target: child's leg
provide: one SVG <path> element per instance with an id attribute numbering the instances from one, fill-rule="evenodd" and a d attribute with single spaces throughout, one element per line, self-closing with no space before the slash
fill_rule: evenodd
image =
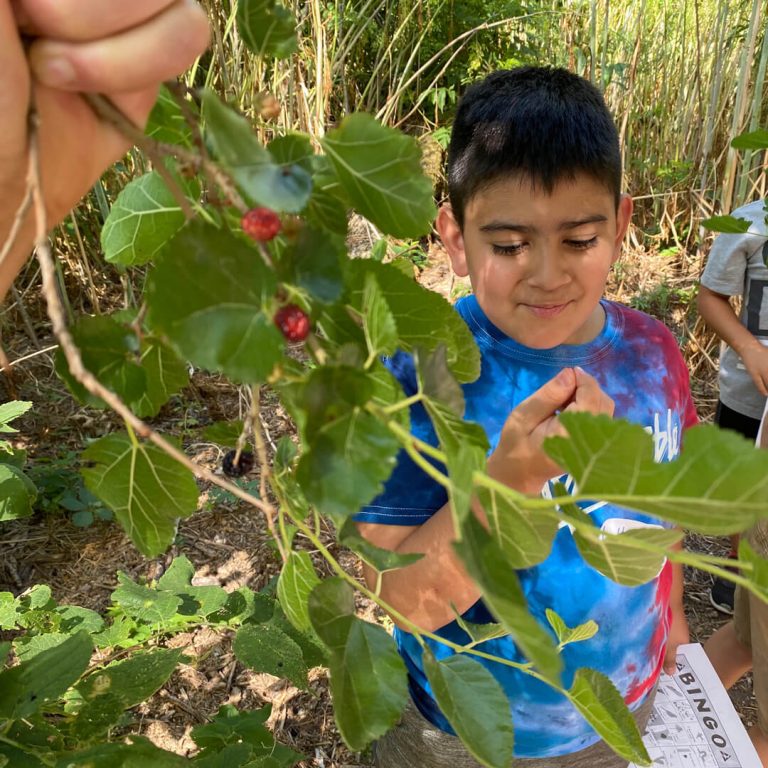
<path id="1" fill-rule="evenodd" d="M 751 638 L 754 664 L 753 669 L 753 688 L 758 710 L 757 725 L 750 729 L 750 735 L 764 767 L 768 768 L 768 605 L 750 594 L 751 624 Z"/>
<path id="2" fill-rule="evenodd" d="M 768 736 L 757 724 L 749 729 L 749 735 L 764 768 L 768 768 Z"/>
<path id="3" fill-rule="evenodd" d="M 750 647 L 742 644 L 737 634 L 734 620 L 730 621 L 714 633 L 706 642 L 703 647 L 725 688 L 729 688 L 752 668 L 752 653 Z"/>

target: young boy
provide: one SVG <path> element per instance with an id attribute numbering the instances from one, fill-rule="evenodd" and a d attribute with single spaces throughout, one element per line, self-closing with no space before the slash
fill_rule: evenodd
<path id="1" fill-rule="evenodd" d="M 705 643 L 704 648 L 725 687 L 729 688 L 749 670 L 753 670 L 753 688 L 758 710 L 757 723 L 749 729 L 749 734 L 763 765 L 768 768 L 768 605 L 740 587 L 735 592 L 734 620 L 722 627 Z M 747 540 L 757 554 L 768 559 L 768 521 L 763 521 L 746 533 Z M 768 405 L 763 416 L 757 443 L 759 448 L 768 449 Z"/>
<path id="2" fill-rule="evenodd" d="M 541 450 L 542 438 L 558 429 L 557 412 L 582 410 L 625 417 L 652 432 L 659 462 L 678 455 L 682 431 L 696 421 L 685 366 L 671 333 L 652 317 L 602 299 L 609 270 L 619 255 L 632 210 L 631 198 L 621 193 L 621 164 L 617 132 L 600 93 L 583 79 L 560 69 L 525 68 L 494 73 L 468 90 L 458 108 L 448 157 L 449 203 L 440 210 L 436 224 L 456 274 L 470 276 L 474 293 L 455 305 L 482 350 L 480 379 L 465 386 L 466 418 L 484 426 L 491 446 L 487 469 L 490 476 L 521 491 L 536 493 L 560 471 Z M 600 629 L 594 638 L 564 648 L 564 686 L 570 686 L 575 669 L 588 666 L 610 676 L 643 729 L 659 672 L 674 663 L 675 647 L 689 637 L 682 607 L 682 572 L 667 563 L 652 582 L 633 588 L 617 585 L 587 565 L 579 555 L 567 525 L 557 533 L 549 557 L 540 565 L 517 572 L 532 614 L 546 627 L 545 609 L 554 609 L 570 627 L 594 618 Z M 357 517 L 360 530 L 369 541 L 394 551 L 426 553 L 415 565 L 383 575 L 381 596 L 414 624 L 460 644 L 469 640 L 455 620 L 454 609 L 475 624 L 495 621 L 453 551 L 454 532 L 445 491 L 403 455 L 382 494 Z M 503 664 L 482 661 L 508 695 L 515 728 L 515 766 L 624 766 L 564 697 L 528 675 Z M 421 647 L 412 634 L 397 626 L 394 634 L 408 670 L 412 701 L 401 722 L 375 745 L 377 767 L 478 766 L 456 738 L 433 696 L 424 672 Z M 585 506 L 597 526 L 611 531 L 626 520 L 653 526 L 657 520 L 603 503 Z M 389 364 L 408 395 L 417 387 L 410 356 L 397 354 Z M 484 651 L 519 663 L 526 660 L 507 636 L 478 646 Z M 412 432 L 436 444 L 436 438 L 423 408 L 411 408 Z M 440 659 L 452 652 L 443 645 L 427 640 Z M 374 585 L 377 574 L 366 570 L 366 578 Z M 478 504 L 474 514 L 488 525 Z"/>
<path id="3" fill-rule="evenodd" d="M 765 300 L 768 286 L 768 230 L 764 202 L 758 201 L 735 210 L 732 215 L 750 221 L 749 234 L 721 234 L 714 240 L 701 281 L 698 303 L 699 314 L 727 345 L 720 358 L 719 379 L 720 394 L 714 421 L 722 428 L 735 430 L 750 440 L 755 440 L 768 393 L 768 319 L 768 304 Z M 734 606 L 734 583 L 717 578 L 713 581 L 710 598 L 713 606 L 723 613 L 732 614 Z M 731 296 L 742 296 L 742 309 L 740 319 L 729 300 Z M 731 539 L 733 557 L 738 546 L 738 535 Z"/>

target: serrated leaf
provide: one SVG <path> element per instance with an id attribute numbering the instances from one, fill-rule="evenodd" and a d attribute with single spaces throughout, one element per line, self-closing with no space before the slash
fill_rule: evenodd
<path id="1" fill-rule="evenodd" d="M 136 622 L 132 619 L 125 617 L 118 617 L 112 624 L 102 631 L 92 636 L 93 641 L 97 648 L 124 647 L 134 642 L 131 639 L 137 626 Z"/>
<path id="2" fill-rule="evenodd" d="M 347 280 L 349 287 L 351 304 L 358 312 L 362 311 L 363 297 L 367 274 L 373 274 L 396 322 L 400 348 L 407 352 L 414 352 L 417 348 L 432 351 L 441 344 L 445 345 L 448 365 L 456 379 L 463 383 L 474 381 L 480 373 L 480 358 L 478 348 L 468 327 L 449 303 L 436 293 L 424 288 L 390 264 L 380 264 L 369 260 L 355 259 L 347 263 Z"/>
<path id="3" fill-rule="evenodd" d="M 25 635 L 18 639 L 14 643 L 14 651 L 18 659 L 21 661 L 32 658 L 43 651 L 56 647 L 68 639 L 70 635 L 66 633 L 53 631 L 49 631 L 44 634 L 32 635 Z"/>
<path id="4" fill-rule="evenodd" d="M 315 631 L 330 651 L 329 665 L 335 716 L 342 738 L 352 750 L 359 751 L 394 726 L 398 720 L 408 698 L 407 677 L 405 666 L 390 635 L 383 628 L 358 619 L 354 614 L 354 594 L 350 586 L 338 578 L 323 580 L 311 593 L 309 603 L 309 614 Z"/>
<path id="5" fill-rule="evenodd" d="M 351 549 L 357 554 L 369 565 L 380 572 L 384 572 L 408 566 L 423 558 L 423 553 L 408 553 L 402 554 L 375 546 L 358 534 L 355 522 L 352 518 L 348 518 L 344 523 L 339 531 L 338 536 L 339 541 L 342 545 Z"/>
<path id="6" fill-rule="evenodd" d="M 0 630 L 10 630 L 16 628 L 17 614 L 17 602 L 12 593 L 8 592 L 0 592 Z"/>
<path id="7" fill-rule="evenodd" d="M 275 163 L 286 166 L 300 164 L 311 173 L 315 154 L 310 136 L 304 133 L 296 132 L 290 132 L 273 138 L 266 147 Z"/>
<path id="8" fill-rule="evenodd" d="M 727 215 L 721 216 L 715 216 L 702 221 L 702 226 L 713 231 L 722 233 L 737 234 L 747 233 L 753 222 L 743 218 L 738 218 Z"/>
<path id="9" fill-rule="evenodd" d="M 768 130 L 764 129 L 759 129 L 754 131 L 744 133 L 739 135 L 732 139 L 731 146 L 736 149 L 745 150 L 759 150 L 768 149 Z"/>
<path id="10" fill-rule="evenodd" d="M 753 444 L 738 434 L 712 425 L 699 425 L 686 431 L 683 449 L 677 460 L 660 464 L 654 462 L 652 438 L 641 426 L 603 416 L 563 413 L 560 418 L 570 438 L 554 437 L 545 441 L 545 451 L 575 478 L 580 496 L 605 501 L 637 510 L 701 533 L 726 534 L 742 531 L 764 517 L 768 508 L 768 452 L 754 450 Z"/>
<path id="11" fill-rule="evenodd" d="M 10 719 L 25 718 L 38 710 L 48 700 L 60 696 L 78 679 L 88 666 L 93 646 L 87 633 L 79 632 L 55 647 L 44 651 L 14 667 L 0 672 L 0 718 Z"/>
<path id="12" fill-rule="evenodd" d="M 296 476 L 307 499 L 316 506 L 321 513 L 330 516 L 339 526 L 347 516 L 357 513 L 363 505 L 371 501 L 381 491 L 384 482 L 391 474 L 400 445 L 385 425 L 366 412 L 356 409 L 320 429 L 300 459 Z"/>
<path id="13" fill-rule="evenodd" d="M 220 101 L 213 92 L 205 90 L 202 99 L 205 118 L 205 134 L 214 154 L 220 162 L 231 174 L 238 187 L 251 204 L 267 207 L 278 212 L 298 213 L 306 206 L 312 191 L 312 175 L 299 164 L 285 166 L 275 163 L 267 150 L 258 140 L 249 122 Z"/>
<path id="14" fill-rule="evenodd" d="M 237 14 L 238 31 L 249 50 L 259 56 L 273 56 L 277 58 L 286 58 L 297 50 L 296 22 L 291 12 L 282 5 L 272 0 L 239 0 Z"/>
<path id="15" fill-rule="evenodd" d="M 189 367 L 169 348 L 158 339 L 151 337 L 143 337 L 140 362 L 146 377 L 146 387 L 141 396 L 130 403 L 133 411 L 141 418 L 154 417 L 171 396 L 187 386 L 189 382 Z"/>
<path id="16" fill-rule="evenodd" d="M 179 597 L 169 592 L 156 590 L 134 583 L 124 572 L 118 572 L 118 580 L 121 584 L 112 594 L 112 600 L 123 609 L 127 615 L 139 621 L 161 625 L 171 619 L 176 613 L 181 601 Z"/>
<path id="17" fill-rule="evenodd" d="M 182 555 L 174 559 L 166 571 L 157 582 L 157 590 L 170 592 L 180 598 L 182 602 L 178 609 L 179 614 L 192 617 L 206 617 L 222 609 L 226 605 L 229 595 L 223 588 L 214 585 L 206 586 L 196 586 L 191 583 L 194 576 L 194 567 L 187 557 Z"/>
<path id="18" fill-rule="evenodd" d="M 107 692 L 84 703 L 77 712 L 70 725 L 70 736 L 82 743 L 92 741 L 103 734 L 110 728 L 118 723 L 124 712 L 125 707 L 119 697 L 114 692 Z"/>
<path id="19" fill-rule="evenodd" d="M 147 296 L 149 308 L 148 321 L 152 328 L 164 333 L 183 357 L 201 367 L 221 371 L 236 380 L 251 383 L 265 380 L 282 356 L 283 338 L 273 322 L 263 312 L 264 304 L 271 300 L 276 289 L 275 276 L 265 265 L 255 249 L 229 232 L 198 221 L 192 221 L 166 245 L 161 258 L 149 278 Z"/>
<path id="20" fill-rule="evenodd" d="M 640 765 L 650 765 L 651 761 L 649 757 L 636 724 L 618 691 L 608 677 L 592 669 L 582 668 L 576 671 L 573 684 L 567 693 L 568 697 L 575 707 L 609 746 L 624 759 Z"/>
<path id="21" fill-rule="evenodd" d="M 190 516 L 196 509 L 199 492 L 193 474 L 153 444 L 141 444 L 124 433 L 114 433 L 94 442 L 81 456 L 93 465 L 81 470 L 87 488 L 112 509 L 116 517 L 139 550 L 148 557 L 160 555 L 171 543 L 175 535 L 176 520 Z"/>
<path id="22" fill-rule="evenodd" d="M 441 710 L 470 753 L 483 765 L 489 768 L 507 768 L 512 760 L 514 735 L 509 701 L 501 686 L 489 671 L 475 660 L 465 655 L 459 654 L 437 661 L 431 653 L 424 653 L 425 671 L 436 700 Z"/>
<path id="23" fill-rule="evenodd" d="M 27 517 L 32 514 L 34 501 L 37 497 L 37 489 L 29 478 L 18 468 L 9 464 L 0 464 L 0 522 Z"/>
<path id="24" fill-rule="evenodd" d="M 146 135 L 160 142 L 188 147 L 193 145 L 193 131 L 184 116 L 181 107 L 165 85 L 161 85 L 157 100 L 150 114 L 145 130 Z M 188 109 L 193 116 L 200 116 L 194 100 L 186 99 Z"/>
<path id="25" fill-rule="evenodd" d="M 307 677 L 308 670 L 300 647 L 284 632 L 278 627 L 269 622 L 256 625 L 245 625 L 239 629 L 233 641 L 233 650 L 238 660 L 253 670 L 274 675 L 289 680 L 299 688 L 306 689 L 308 684 Z"/>
<path id="26" fill-rule="evenodd" d="M 107 261 L 125 267 L 133 267 L 143 265 L 155 258 L 164 245 L 185 223 L 185 215 L 173 194 L 157 171 L 152 171 L 128 183 L 122 190 L 112 206 L 101 233 L 101 244 Z M 190 184 L 179 184 L 189 197 L 196 197 L 198 191 Z"/>
<path id="27" fill-rule="evenodd" d="M 544 677 L 553 682 L 558 682 L 562 665 L 562 661 L 550 636 L 530 614 L 516 573 L 507 560 L 506 556 L 495 540 L 483 527 L 474 515 L 468 515 L 461 523 L 461 540 L 456 542 L 454 546 L 469 574 L 482 589 L 484 600 L 495 617 L 508 631 L 522 651 Z"/>
<path id="28" fill-rule="evenodd" d="M 120 396 L 123 400 L 131 402 L 141 397 L 146 390 L 146 374 L 139 364 L 139 342 L 132 330 L 109 315 L 80 316 L 70 330 L 74 341 L 80 351 L 84 366 L 106 387 Z M 55 371 L 79 402 L 104 409 L 106 405 L 101 399 L 94 396 L 79 382 L 72 375 L 63 352 L 60 348 L 55 355 Z"/>
<path id="29" fill-rule="evenodd" d="M 343 273 L 342 266 L 345 262 L 346 248 L 343 238 L 316 228 L 310 224 L 306 224 L 295 239 L 281 256 L 279 270 L 283 280 L 304 289 L 315 299 L 322 302 L 329 303 L 338 299 L 343 289 Z"/>
<path id="30" fill-rule="evenodd" d="M 154 694 L 168 679 L 176 668 L 182 657 L 182 650 L 178 649 L 155 648 L 150 650 L 133 654 L 130 658 L 112 663 L 91 673 L 75 687 L 85 700 L 89 700 L 102 696 L 108 692 L 114 695 L 122 704 L 124 709 L 136 706 Z"/>
<path id="31" fill-rule="evenodd" d="M 5 433 L 14 433 L 19 431 L 9 426 L 9 423 L 24 414 L 32 407 L 33 403 L 29 401 L 21 401 L 15 400 L 0 404 L 0 432 Z"/>
<path id="32" fill-rule="evenodd" d="M 262 709 L 246 711 L 239 711 L 232 705 L 223 705 L 211 722 L 192 729 L 191 735 L 196 744 L 202 749 L 221 747 L 233 743 L 244 741 L 252 746 L 264 747 L 274 742 L 274 738 L 265 725 L 271 713 L 271 705 L 267 704 Z"/>
<path id="33" fill-rule="evenodd" d="M 559 643 L 561 647 L 569 643 L 579 642 L 591 639 L 598 632 L 599 628 L 596 622 L 589 620 L 573 628 L 569 628 L 564 621 L 556 612 L 547 607 L 545 611 L 548 622 L 555 632 Z"/>
<path id="34" fill-rule="evenodd" d="M 414 357 L 419 378 L 420 388 L 429 399 L 440 403 L 459 417 L 463 417 L 465 409 L 465 401 L 463 391 L 451 373 L 447 361 L 447 350 L 445 344 L 441 344 L 432 352 L 416 350 Z"/>
<path id="35" fill-rule="evenodd" d="M 56 768 L 148 768 L 183 768 L 189 764 L 187 759 L 173 753 L 162 750 L 152 744 L 147 738 L 131 734 L 129 738 L 131 743 L 107 743 L 74 753 L 66 753 L 56 764 Z"/>
<path id="36" fill-rule="evenodd" d="M 235 420 L 233 421 L 218 421 L 206 427 L 203 431 L 203 439 L 212 442 L 227 446 L 234 446 L 243 430 L 244 424 L 243 420 Z"/>
<path id="37" fill-rule="evenodd" d="M 101 631 L 104 626 L 104 619 L 95 611 L 80 606 L 72 605 L 63 605 L 55 608 L 55 613 L 61 617 L 60 627 L 61 631 L 71 633 L 77 631 L 84 630 L 91 634 Z"/>
<path id="38" fill-rule="evenodd" d="M 476 493 L 480 504 L 483 508 L 498 544 L 507 557 L 510 565 L 517 569 L 527 568 L 542 562 L 549 555 L 554 537 L 558 529 L 558 519 L 543 514 L 537 510 L 527 510 L 524 506 L 517 504 L 510 498 L 493 489 L 478 486 Z"/>
<path id="39" fill-rule="evenodd" d="M 495 639 L 508 636 L 509 632 L 500 623 L 477 624 L 464 619 L 459 615 L 454 606 L 455 619 L 457 623 L 467 634 L 471 638 L 470 647 L 491 639 Z"/>
<path id="40" fill-rule="evenodd" d="M 347 193 L 353 207 L 385 233 L 398 237 L 417 238 L 429 232 L 436 213 L 432 183 L 423 173 L 421 166 L 421 152 L 416 140 L 394 129 L 383 126 L 370 115 L 359 113 L 346 116 L 338 128 L 329 132 L 321 141 L 323 147 Z"/>
<path id="41" fill-rule="evenodd" d="M 287 617 L 294 626 L 303 631 L 312 630 L 307 605 L 309 595 L 314 587 L 320 582 L 308 553 L 292 551 L 285 562 L 282 569 L 278 580 L 277 593 L 280 604 Z"/>
<path id="42" fill-rule="evenodd" d="M 362 300 L 362 322 L 370 359 L 384 355 L 391 355 L 396 350 L 398 338 L 395 320 L 379 287 L 375 277 L 372 273 L 368 273 L 365 278 Z"/>

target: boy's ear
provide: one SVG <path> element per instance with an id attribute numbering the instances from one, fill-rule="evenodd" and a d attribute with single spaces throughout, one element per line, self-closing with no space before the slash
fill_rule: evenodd
<path id="1" fill-rule="evenodd" d="M 469 272 L 464 243 L 463 235 L 449 203 L 444 203 L 439 209 L 435 225 L 444 246 L 450 258 L 454 273 L 460 277 L 468 276 Z"/>
<path id="2" fill-rule="evenodd" d="M 623 193 L 620 197 L 619 204 L 617 210 L 617 225 L 615 245 L 613 260 L 614 264 L 620 255 L 623 242 L 626 235 L 633 211 L 633 201 L 630 195 Z"/>

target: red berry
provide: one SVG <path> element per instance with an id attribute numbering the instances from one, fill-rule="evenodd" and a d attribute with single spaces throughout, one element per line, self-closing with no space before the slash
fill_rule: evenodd
<path id="1" fill-rule="evenodd" d="M 241 220 L 241 226 L 243 231 L 253 239 L 260 242 L 266 242 L 271 240 L 281 231 L 281 221 L 278 215 L 273 211 L 265 207 L 259 207 L 250 210 L 244 214 Z"/>
<path id="2" fill-rule="evenodd" d="M 274 316 L 274 322 L 288 341 L 293 343 L 304 341 L 308 335 L 310 330 L 310 322 L 308 317 L 304 311 L 296 305 L 291 304 L 281 307 Z"/>

